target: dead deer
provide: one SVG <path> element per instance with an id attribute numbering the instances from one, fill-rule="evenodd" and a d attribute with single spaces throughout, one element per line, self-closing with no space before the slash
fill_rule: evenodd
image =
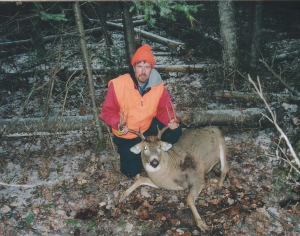
<path id="1" fill-rule="evenodd" d="M 191 209 L 198 227 L 204 231 L 210 229 L 202 220 L 194 204 L 195 200 L 202 190 L 205 185 L 205 174 L 212 170 L 217 171 L 221 166 L 221 174 L 218 185 L 219 190 L 222 186 L 226 175 L 229 169 L 226 159 L 226 146 L 224 137 L 219 129 L 215 127 L 209 127 L 193 130 L 181 136 L 178 142 L 172 146 L 171 144 L 161 141 L 161 134 L 169 127 L 167 126 L 160 131 L 158 127 L 158 136 L 152 136 L 144 137 L 142 133 L 131 130 L 128 130 L 138 135 L 143 141 L 129 149 L 135 153 L 141 153 L 142 162 L 149 178 L 142 177 L 123 193 L 123 196 L 126 197 L 140 185 L 148 185 L 154 187 L 158 187 L 170 190 L 189 190 L 187 198 L 187 202 Z M 123 124 L 123 113 L 119 122 Z M 174 119 L 177 120 L 173 106 Z M 127 123 L 127 117 L 126 121 L 123 125 Z"/>

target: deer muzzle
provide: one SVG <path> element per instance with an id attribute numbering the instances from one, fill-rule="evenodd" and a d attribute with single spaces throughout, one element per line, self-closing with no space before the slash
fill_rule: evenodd
<path id="1" fill-rule="evenodd" d="M 154 168 L 155 168 L 159 165 L 159 161 L 157 159 L 153 159 L 150 163 L 150 165 Z"/>

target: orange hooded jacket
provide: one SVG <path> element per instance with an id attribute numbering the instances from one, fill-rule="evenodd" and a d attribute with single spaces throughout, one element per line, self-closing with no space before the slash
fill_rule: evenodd
<path id="1" fill-rule="evenodd" d="M 108 85 L 113 84 L 116 96 L 120 107 L 119 114 L 121 115 L 123 107 L 125 105 L 124 118 L 124 123 L 128 113 L 128 121 L 127 125 L 129 129 L 139 131 L 139 127 L 142 133 L 146 131 L 149 128 L 153 118 L 157 115 L 157 107 L 164 90 L 164 86 L 160 77 L 158 81 L 154 81 L 158 84 L 151 84 L 153 83 L 150 79 L 150 83 L 151 90 L 143 95 L 142 97 L 137 88 L 136 90 L 132 79 L 128 73 L 110 81 Z M 119 136 L 118 131 L 114 128 L 112 128 L 113 133 L 117 136 L 122 138 L 131 139 L 135 138 L 138 136 L 130 132 L 125 135 Z M 158 73 L 154 69 L 153 74 Z"/>

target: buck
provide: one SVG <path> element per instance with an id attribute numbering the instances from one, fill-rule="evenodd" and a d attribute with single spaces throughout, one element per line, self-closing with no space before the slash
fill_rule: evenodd
<path id="1" fill-rule="evenodd" d="M 193 130 L 181 136 L 178 142 L 172 146 L 171 144 L 161 141 L 161 136 L 168 127 L 168 125 L 161 130 L 158 129 L 158 135 L 145 137 L 140 131 L 128 130 L 138 135 L 143 141 L 129 149 L 136 154 L 141 153 L 142 162 L 149 178 L 143 177 L 139 178 L 135 183 L 122 194 L 125 198 L 140 185 L 148 185 L 154 187 L 158 187 L 170 190 L 183 190 L 188 189 L 187 202 L 191 209 L 197 225 L 203 232 L 210 228 L 202 221 L 200 216 L 194 203 L 200 193 L 205 185 L 205 174 L 211 171 L 218 172 L 221 170 L 221 175 L 218 184 L 218 189 L 221 189 L 226 175 L 229 169 L 226 159 L 226 146 L 224 137 L 221 131 L 215 127 L 209 127 Z M 120 120 L 120 127 L 123 127 L 127 122 L 123 123 L 124 107 Z M 172 105 L 175 120 L 177 120 L 174 108 Z"/>

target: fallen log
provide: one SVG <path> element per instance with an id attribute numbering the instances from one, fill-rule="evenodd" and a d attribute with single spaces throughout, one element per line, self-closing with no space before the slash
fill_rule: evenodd
<path id="1" fill-rule="evenodd" d="M 72 32 L 66 33 L 58 35 L 51 35 L 43 37 L 42 36 L 42 40 L 45 42 L 48 42 L 56 38 L 61 37 L 74 36 L 78 34 L 78 32 L 74 31 Z M 0 46 L 7 46 L 23 44 L 32 42 L 32 39 L 27 39 L 23 40 L 19 40 L 15 41 L 5 42 L 0 43 Z M 85 34 L 89 34 L 95 31 L 99 31 L 102 30 L 102 27 L 97 27 L 95 28 L 83 30 Z M 133 22 L 134 26 L 138 26 L 145 23 L 145 21 L 138 20 Z M 98 21 L 100 20 L 96 20 L 90 19 L 93 21 Z M 4 51 L 3 53 L 5 53 Z M 2 55 L 2 52 L 1 53 Z"/>
<path id="2" fill-rule="evenodd" d="M 259 127 L 259 122 L 262 116 L 260 112 L 266 112 L 265 109 L 253 108 L 243 110 L 220 110 L 198 111 L 178 111 L 181 122 L 184 127 L 195 127 L 211 125 L 220 126 L 252 127 Z M 60 117 L 50 117 L 48 118 L 20 118 L 18 122 L 7 137 L 16 137 L 38 135 L 51 135 L 58 128 Z M 95 126 L 92 114 L 87 116 L 69 116 L 63 117 L 61 125 L 58 131 L 60 134 L 75 133 L 81 133 L 90 132 L 95 130 Z M 0 119 L 0 138 L 10 128 L 14 121 L 14 119 Z M 106 126 L 105 122 L 101 122 L 102 127 Z"/>
<path id="3" fill-rule="evenodd" d="M 254 93 L 247 93 L 235 91 L 229 91 L 223 90 L 225 91 L 218 91 L 214 92 L 215 97 L 220 98 L 232 98 L 250 100 L 256 100 L 261 101 L 261 100 L 258 94 Z M 298 97 L 286 94 L 269 93 L 265 93 L 264 95 L 266 100 L 268 101 L 272 101 L 285 102 L 291 100 L 300 100 L 300 97 Z"/>
<path id="4" fill-rule="evenodd" d="M 53 35 L 42 37 L 42 40 L 45 42 L 47 42 L 56 38 L 59 37 L 73 36 L 78 35 L 78 32 L 77 32 L 73 31 L 75 32 L 66 33 L 58 35 Z M 8 46 L 22 44 L 28 43 L 32 42 L 32 39 L 27 39 L 23 40 L 13 41 L 0 43 L 0 46 Z M 98 28 L 88 29 L 84 31 L 86 35 L 87 34 L 92 33 L 94 31 L 98 31 L 102 29 L 102 27 L 96 27 Z"/>
<path id="5" fill-rule="evenodd" d="M 143 19 L 138 19 L 140 20 L 134 20 L 133 23 L 134 26 L 138 26 L 147 24 L 147 21 Z M 96 19 L 92 19 L 88 18 L 89 21 L 94 22 L 100 22 L 100 20 Z M 119 20 L 113 20 L 113 22 L 121 22 L 122 24 L 122 19 L 117 19 Z"/>
<path id="6" fill-rule="evenodd" d="M 182 124 L 187 127 L 210 126 L 208 125 L 221 126 L 225 126 L 246 127 L 250 127 L 252 128 L 260 126 L 260 121 L 262 117 L 261 113 L 266 113 L 266 109 L 254 108 L 251 108 L 243 110 L 219 110 L 197 111 L 182 111 L 178 112 L 179 117 Z M 267 120 L 263 122 L 268 122 Z"/>
<path id="7" fill-rule="evenodd" d="M 134 29 L 135 32 L 140 34 L 141 36 L 150 40 L 154 42 L 156 42 L 174 49 L 179 52 L 180 51 L 184 51 L 186 47 L 187 46 L 183 43 L 165 38 L 139 29 L 135 28 Z M 124 25 L 111 22 L 107 22 L 107 26 L 118 30 L 123 30 L 123 26 Z"/>
<path id="8" fill-rule="evenodd" d="M 173 54 L 169 52 L 153 52 L 153 55 L 156 56 L 170 56 Z"/>
<path id="9" fill-rule="evenodd" d="M 59 125 L 60 118 L 58 115 L 57 117 L 39 118 L 20 118 L 18 122 L 8 136 L 8 137 L 21 136 L 44 135 L 48 135 L 52 134 L 56 130 Z M 76 133 L 83 133 L 89 131 L 94 131 L 95 125 L 92 114 L 87 116 L 69 116 L 63 117 L 61 125 L 57 132 L 62 133 L 68 133 L 73 130 Z M 0 137 L 5 133 L 6 133 L 13 123 L 15 119 L 0 119 Z M 101 127 L 105 127 L 105 123 L 101 122 L 100 121 Z"/>
<path id="10" fill-rule="evenodd" d="M 217 65 L 209 64 L 197 64 L 193 65 L 155 65 L 154 69 L 155 69 L 159 72 L 188 72 L 193 73 L 203 71 L 201 70 L 214 67 Z M 112 71 L 119 70 L 122 72 L 123 71 L 127 71 L 129 67 L 125 66 L 124 67 L 114 68 L 109 67 L 103 68 L 94 69 L 95 72 L 99 73 Z M 71 73 L 74 71 L 72 70 L 68 71 Z M 84 70 L 82 69 L 80 70 L 76 70 L 79 71 Z"/>
<path id="11" fill-rule="evenodd" d="M 159 72 L 161 73 L 166 72 L 181 72 L 188 73 L 186 72 L 192 73 L 196 73 L 201 71 L 204 69 L 212 68 L 218 65 L 208 64 L 196 64 L 194 65 L 155 65 L 155 69 Z M 128 66 L 125 66 L 121 67 L 113 67 L 97 68 L 93 68 L 93 72 L 95 72 L 99 74 L 118 70 L 120 73 L 127 72 L 128 70 Z M 23 71 L 21 74 L 20 72 L 14 73 L 6 73 L 4 74 L 6 78 L 10 78 L 15 76 L 17 74 L 20 76 L 27 77 L 34 76 L 34 72 L 37 72 L 35 71 Z M 83 70 L 82 68 L 80 69 L 70 69 L 68 70 L 69 74 L 71 74 L 75 73 L 74 75 L 80 74 Z M 38 72 L 42 73 L 46 73 L 46 71 L 39 70 L 41 71 Z"/>
<path id="12" fill-rule="evenodd" d="M 142 19 L 146 16 L 144 15 L 140 15 L 138 16 L 134 16 L 132 17 L 133 21 L 142 20 L 144 20 L 146 23 L 146 20 Z M 121 18 L 117 19 L 111 21 L 116 22 L 118 23 L 119 22 L 123 22 L 123 19 Z"/>

